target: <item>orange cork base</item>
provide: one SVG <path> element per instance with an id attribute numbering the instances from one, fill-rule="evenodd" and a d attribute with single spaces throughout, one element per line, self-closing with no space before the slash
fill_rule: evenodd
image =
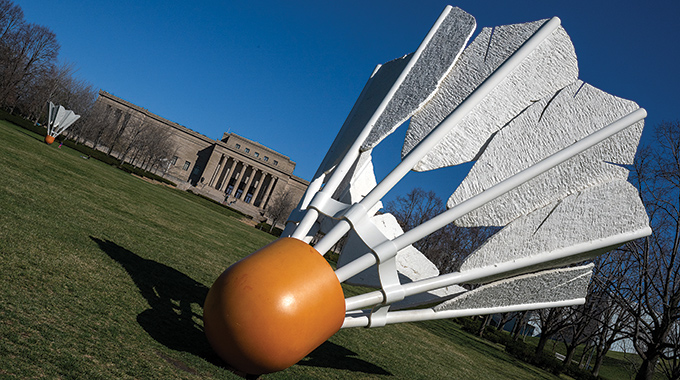
<path id="1" fill-rule="evenodd" d="M 46 135 L 44 140 L 46 144 L 51 144 L 55 141 L 55 137 L 48 135 Z"/>
<path id="2" fill-rule="evenodd" d="M 231 266 L 215 281 L 206 298 L 203 317 L 206 336 L 216 353 L 230 365 L 238 370 L 251 374 L 261 374 L 283 370 L 298 362 L 339 330 L 343 323 L 345 315 L 345 301 L 341 286 L 331 267 L 315 249 L 302 241 L 291 238 L 280 238 Z"/>

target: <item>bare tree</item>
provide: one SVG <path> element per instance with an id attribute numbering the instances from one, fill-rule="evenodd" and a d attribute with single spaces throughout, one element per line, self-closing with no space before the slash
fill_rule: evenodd
<path id="1" fill-rule="evenodd" d="M 593 298 L 597 299 L 602 311 L 593 317 L 598 321 L 597 330 L 590 340 L 594 350 L 595 360 L 592 371 L 594 376 L 598 376 L 604 359 L 613 344 L 627 338 L 627 333 L 632 325 L 632 316 L 624 306 L 628 300 L 621 299 L 617 288 L 624 282 L 628 275 L 627 255 L 622 250 L 614 250 L 608 254 L 598 257 L 595 261 L 591 293 Z"/>
<path id="2" fill-rule="evenodd" d="M 265 216 L 271 220 L 271 224 L 270 231 L 271 232 L 278 222 L 288 217 L 288 216 L 294 208 L 297 202 L 293 197 L 290 191 L 286 190 L 286 191 L 279 193 L 277 197 L 273 198 L 265 210 Z"/>
<path id="3" fill-rule="evenodd" d="M 5 45 L 10 35 L 16 32 L 19 26 L 23 24 L 24 15 L 22 9 L 8 0 L 0 0 L 0 45 Z"/>
<path id="4" fill-rule="evenodd" d="M 512 335 L 513 340 L 518 340 L 522 332 L 527 333 L 527 327 L 532 315 L 533 311 L 523 311 L 516 313 L 515 319 L 515 323 L 511 332 L 511 337 Z"/>
<path id="5" fill-rule="evenodd" d="M 7 0 L 0 0 L 0 83 L 3 84 L 8 81 L 12 71 L 12 62 L 16 60 L 14 46 L 18 37 L 18 31 L 24 24 L 24 14 L 20 7 Z M 2 102 L 1 97 L 0 102 Z"/>
<path id="6" fill-rule="evenodd" d="M 571 325 L 572 323 L 568 317 L 569 311 L 567 307 L 558 307 L 556 308 L 543 309 L 535 312 L 536 320 L 540 328 L 540 337 L 535 351 L 537 355 L 542 354 L 549 339 L 557 336 L 562 331 Z"/>
<path id="7" fill-rule="evenodd" d="M 141 119 L 135 118 L 137 120 L 133 120 L 127 123 L 128 127 L 123 139 L 120 139 L 119 161 L 121 166 L 123 164 L 130 153 L 137 150 L 142 143 L 144 135 L 143 134 L 147 126 L 143 116 Z"/>
<path id="8" fill-rule="evenodd" d="M 646 207 L 654 233 L 650 237 L 629 243 L 624 246 L 624 252 L 629 256 L 627 280 L 617 288 L 620 299 L 625 301 L 623 305 L 634 320 L 631 330 L 631 337 L 635 349 L 642 361 L 636 376 L 637 380 L 650 379 L 655 374 L 657 366 L 663 358 L 665 373 L 678 375 L 679 354 L 678 347 L 674 341 L 680 317 L 680 122 L 665 122 L 656 127 L 656 144 L 654 149 L 645 149 L 640 152 L 633 172 L 633 181 L 638 185 L 641 197 Z"/>
<path id="9" fill-rule="evenodd" d="M 599 325 L 598 320 L 600 316 L 604 311 L 607 304 L 606 301 L 607 295 L 593 292 L 594 285 L 591 282 L 585 304 L 566 308 L 566 313 L 565 317 L 567 324 L 565 328 L 559 332 L 559 336 L 564 343 L 566 348 L 566 353 L 564 361 L 564 365 L 571 365 L 573 358 L 577 347 L 592 340 L 597 334 Z"/>
<path id="10" fill-rule="evenodd" d="M 27 92 L 30 85 L 35 85 L 41 77 L 45 78 L 47 74 L 52 68 L 58 54 L 59 46 L 54 33 L 46 27 L 34 24 L 22 24 L 15 33 L 8 35 L 8 46 L 4 46 L 3 71 L 0 81 L 0 102 L 11 109 L 15 108 L 21 95 Z"/>
<path id="11" fill-rule="evenodd" d="M 110 107 L 100 102 L 95 102 L 93 106 L 83 115 L 81 123 L 79 123 L 78 128 L 71 128 L 69 131 L 69 136 L 78 142 L 89 143 L 96 150 L 104 139 L 110 129 L 115 127 L 115 116 Z"/>
<path id="12" fill-rule="evenodd" d="M 447 273 L 457 269 L 464 259 L 486 240 L 497 229 L 491 228 L 462 228 L 452 223 L 413 244 L 418 249 L 436 265 L 442 273 Z M 446 210 L 444 203 L 433 191 L 426 191 L 421 188 L 415 188 L 404 196 L 399 196 L 393 201 L 386 202 L 385 211 L 394 215 L 403 230 L 407 231 L 419 225 Z"/>

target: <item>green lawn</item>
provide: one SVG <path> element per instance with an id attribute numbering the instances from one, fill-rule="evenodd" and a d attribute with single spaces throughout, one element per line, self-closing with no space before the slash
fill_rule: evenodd
<path id="1" fill-rule="evenodd" d="M 44 145 L 41 137 L 0 120 L 0 163 L 4 174 L 0 183 L 0 338 L 0 378 L 157 379 L 237 378 L 211 351 L 202 333 L 202 303 L 212 281 L 231 264 L 274 238 L 239 221 L 239 217 L 228 210 L 196 196 L 160 185 L 154 185 L 92 159 L 85 159 L 70 148 Z M 352 378 L 423 379 L 557 379 L 553 375 L 512 359 L 496 346 L 463 333 L 451 320 L 416 324 L 404 324 L 375 329 L 353 329 L 341 331 L 298 364 L 280 373 L 263 376 L 268 379 L 335 379 Z"/>

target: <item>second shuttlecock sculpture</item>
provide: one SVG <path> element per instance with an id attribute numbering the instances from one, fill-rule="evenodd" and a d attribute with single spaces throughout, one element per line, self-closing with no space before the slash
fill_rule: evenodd
<path id="1" fill-rule="evenodd" d="M 573 44 L 557 18 L 485 29 L 468 45 L 477 22 L 460 8 L 447 7 L 415 52 L 376 67 L 295 211 L 290 215 L 283 237 L 229 267 L 212 285 L 204 305 L 205 332 L 214 350 L 229 364 L 245 373 L 260 374 L 284 369 L 299 361 L 341 328 L 364 326 L 377 327 L 393 323 L 583 304 L 593 265 L 573 266 L 630 241 L 651 234 L 647 216 L 635 188 L 627 182 L 627 165 L 632 164 L 647 113 L 633 102 L 612 96 L 579 80 Z M 469 173 L 447 202 L 447 211 L 404 233 L 392 215 L 379 213 L 382 197 L 411 170 L 425 171 L 475 161 Z M 452 222 L 462 226 L 498 226 L 502 227 L 463 262 L 458 272 L 442 274 L 411 244 Z M 410 118 L 400 162 L 380 183 L 375 180 L 370 153 L 383 139 Z M 322 256 L 344 236 L 348 235 L 335 272 Z M 341 286 L 346 281 L 379 288 L 375 291 L 345 299 Z M 324 235 L 313 247 L 309 243 L 318 232 Z M 468 291 L 462 284 L 479 284 Z M 412 308 L 427 303 L 436 307 Z"/>
<path id="2" fill-rule="evenodd" d="M 80 115 L 76 115 L 72 110 L 66 110 L 62 105 L 56 106 L 51 102 L 48 102 L 48 109 L 47 132 L 44 142 L 48 144 L 52 144 L 58 136 L 80 118 Z"/>

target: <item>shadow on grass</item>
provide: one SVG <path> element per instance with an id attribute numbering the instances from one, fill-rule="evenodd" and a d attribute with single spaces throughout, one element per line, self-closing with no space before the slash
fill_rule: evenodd
<path id="1" fill-rule="evenodd" d="M 116 261 L 126 270 L 151 307 L 138 315 L 137 320 L 141 327 L 153 338 L 170 349 L 191 353 L 217 366 L 222 367 L 239 375 L 245 375 L 233 369 L 213 352 L 204 334 L 202 323 L 202 307 L 209 288 L 175 269 L 161 263 L 143 258 L 111 241 L 103 240 L 90 236 L 103 252 Z M 354 357 L 357 354 L 341 346 L 327 341 L 301 361 L 299 365 L 340 369 L 371 374 L 391 374 L 378 366 Z M 169 359 L 164 355 L 158 354 L 168 362 L 187 372 L 193 373 L 193 370 L 175 359 Z M 199 314 L 192 310 L 192 304 L 197 304 L 201 310 Z"/>
<path id="2" fill-rule="evenodd" d="M 197 304 L 201 309 L 209 289 L 205 286 L 186 275 L 168 266 L 152 260 L 145 259 L 111 241 L 90 237 L 93 241 L 97 243 L 102 251 L 120 264 L 128 273 L 140 291 L 151 307 L 138 315 L 137 320 L 141 327 L 153 338 L 160 343 L 173 350 L 189 352 L 219 366 L 228 367 L 211 349 L 204 334 L 201 321 L 203 316 L 192 311 L 192 304 Z"/>
<path id="3" fill-rule="evenodd" d="M 299 365 L 306 366 L 330 368 L 360 372 L 368 374 L 375 374 L 392 376 L 393 374 L 378 366 L 358 358 L 358 354 L 348 349 L 330 341 L 326 341 L 311 353 L 304 359 L 297 364 Z"/>
<path id="4" fill-rule="evenodd" d="M 35 132 L 18 125 L 14 124 L 17 127 L 16 130 L 24 134 L 29 137 L 38 141 L 44 143 L 45 135 L 41 135 Z M 8 120 L 3 120 L 9 123 L 13 123 L 12 122 Z M 44 144 L 47 145 L 49 144 Z"/>

